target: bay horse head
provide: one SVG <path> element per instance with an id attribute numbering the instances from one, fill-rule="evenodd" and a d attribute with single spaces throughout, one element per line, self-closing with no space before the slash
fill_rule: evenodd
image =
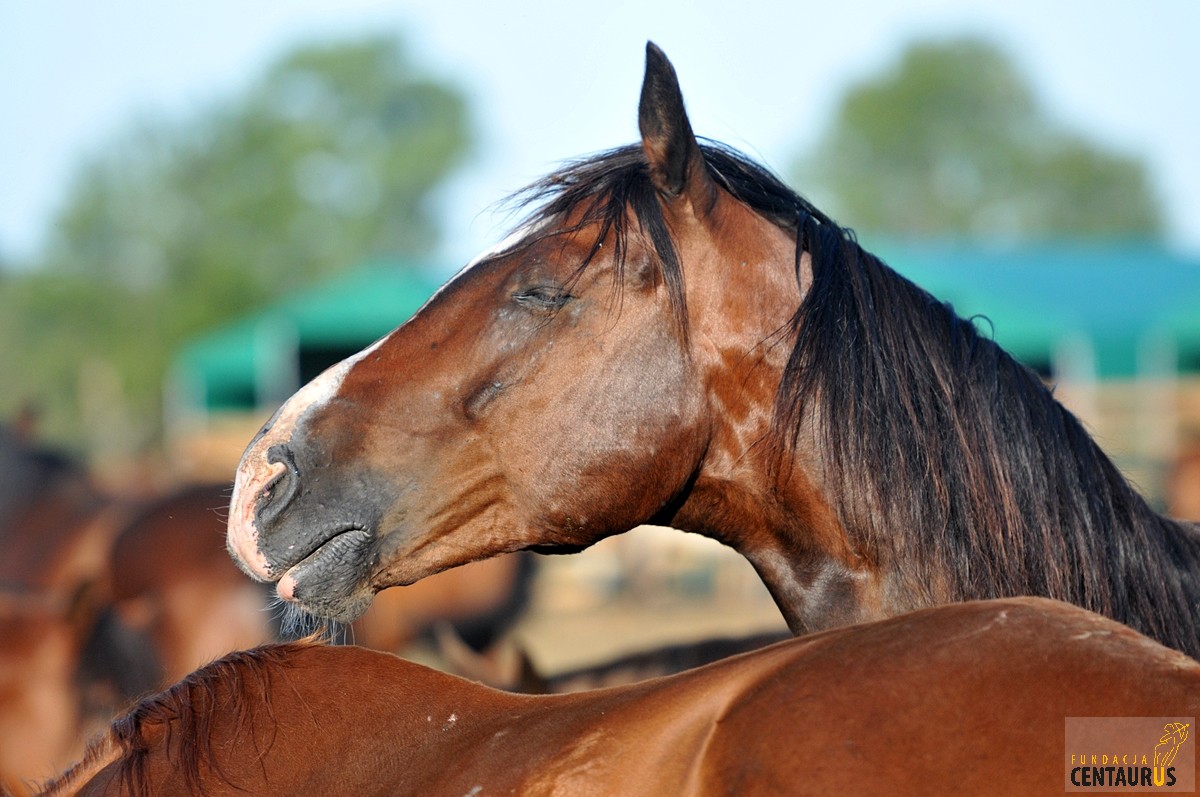
<path id="1" fill-rule="evenodd" d="M 746 156 L 694 136 L 674 70 L 660 50 L 649 44 L 639 110 L 640 143 L 572 163 L 528 189 L 533 211 L 514 235 L 467 266 L 403 326 L 300 389 L 251 441 L 238 469 L 229 522 L 229 548 L 247 574 L 277 584 L 280 596 L 317 615 L 348 620 L 362 613 L 376 591 L 464 563 L 514 550 L 571 551 L 648 521 L 703 534 L 735 547 L 757 569 L 795 633 L 868 620 L 944 602 L 1021 595 L 1055 597 L 1107 615 L 1192 655 L 1200 655 L 1200 532 L 1156 514 L 1042 381 L 975 326 L 862 248 L 852 235 Z"/>
<path id="2" fill-rule="evenodd" d="M 566 168 L 530 189 L 544 203 L 514 235 L 467 266 L 406 323 L 367 349 L 329 369 L 287 401 L 251 442 L 238 468 L 229 524 L 229 549 L 253 578 L 278 581 L 279 594 L 320 615 L 348 620 L 361 613 L 379 588 L 408 583 L 450 566 L 516 549 L 576 550 L 652 519 L 675 515 L 708 464 L 729 468 L 768 432 L 770 398 L 787 351 L 768 342 L 800 300 L 796 275 L 773 265 L 794 260 L 795 242 L 772 221 L 753 213 L 712 176 L 686 115 L 675 72 L 661 51 L 649 44 L 639 114 L 642 142 Z M 752 293 L 727 287 L 736 274 L 752 274 L 760 289 Z M 740 167 L 735 155 L 710 148 L 731 169 Z"/>

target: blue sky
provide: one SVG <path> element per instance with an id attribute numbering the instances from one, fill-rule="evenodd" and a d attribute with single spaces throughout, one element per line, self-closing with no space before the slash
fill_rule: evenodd
<path id="1" fill-rule="evenodd" d="M 1105 144 L 1146 158 L 1165 202 L 1174 246 L 1200 253 L 1200 3 L 1178 0 L 1015 0 L 790 2 L 629 0 L 587 5 L 558 0 L 367 2 L 209 0 L 203 4 L 136 0 L 44 0 L 0 3 L 0 251 L 19 256 L 36 250 L 78 162 L 144 114 L 186 116 L 239 91 L 272 59 L 298 42 L 384 30 L 402 33 L 420 64 L 458 84 L 471 98 L 479 148 L 439 198 L 448 235 L 441 256 L 449 268 L 500 237 L 503 220 L 490 214 L 488 205 L 566 159 L 634 140 L 636 104 L 647 38 L 664 47 L 679 72 L 695 130 L 748 151 L 780 171 L 818 135 L 846 83 L 885 67 L 915 38 L 968 33 L 988 35 L 1010 50 L 1055 118 Z"/>

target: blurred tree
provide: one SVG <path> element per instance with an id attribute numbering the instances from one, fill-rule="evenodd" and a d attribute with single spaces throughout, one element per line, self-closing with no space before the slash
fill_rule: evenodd
<path id="1" fill-rule="evenodd" d="M 31 398 L 45 402 L 52 431 L 80 437 L 77 386 L 83 363 L 101 361 L 119 375 L 144 440 L 157 429 L 159 389 L 171 354 L 187 338 L 276 297 L 375 256 L 419 257 L 430 252 L 438 237 L 429 201 L 431 192 L 463 158 L 469 145 L 465 101 L 457 90 L 416 70 L 399 41 L 391 37 L 301 48 L 283 57 L 241 96 L 182 123 L 146 122 L 103 149 L 80 169 L 37 270 L 0 276 L 1 371 L 21 377 L 0 381 L 0 406 L 9 407 Z"/>
<path id="2" fill-rule="evenodd" d="M 968 38 L 910 45 L 896 67 L 850 88 L 815 150 L 800 160 L 793 172 L 798 184 L 825 202 L 833 215 L 865 232 L 893 237 L 997 237 L 1028 240 L 1064 237 L 1153 238 L 1162 235 L 1161 211 L 1144 165 L 1137 159 L 1104 151 L 1078 135 L 1061 130 L 1038 103 L 1031 88 L 1004 52 L 984 40 Z"/>

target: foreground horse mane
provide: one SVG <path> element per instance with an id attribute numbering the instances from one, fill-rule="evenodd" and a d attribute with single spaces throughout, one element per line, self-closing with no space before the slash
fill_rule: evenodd
<path id="1" fill-rule="evenodd" d="M 834 505 L 858 549 L 879 563 L 901 550 L 913 553 L 904 581 L 919 592 L 944 587 L 956 600 L 1037 593 L 1072 602 L 1118 619 L 1176 647 L 1192 650 L 1198 633 L 1194 605 L 1199 594 L 1200 550 L 1194 532 L 1155 513 L 1039 378 L 952 310 L 863 250 L 855 238 L 761 166 L 724 145 L 702 141 L 701 151 L 711 177 L 735 198 L 797 237 L 796 276 L 801 280 L 801 252 L 812 255 L 812 282 L 783 334 L 795 341 L 776 396 L 771 443 L 780 475 L 789 474 L 804 419 L 812 417 L 831 455 L 827 464 Z M 580 270 L 599 252 L 601 240 L 613 238 L 617 292 L 632 219 L 654 247 L 680 332 L 687 335 L 683 273 L 640 145 L 631 145 L 571 163 L 517 195 L 522 202 L 535 205 L 529 229 L 571 233 L 596 224 L 601 232 Z M 564 230 L 550 226 L 569 217 L 575 222 Z M 1143 586 L 1142 598 L 1131 597 L 1130 584 Z M 1109 567 L 1073 564 L 1111 562 Z"/>
<path id="2" fill-rule="evenodd" d="M 152 743 L 147 734 L 155 726 L 166 728 L 172 721 L 177 723 L 178 733 L 167 739 L 169 754 L 192 794 L 203 794 L 200 778 L 201 769 L 214 766 L 212 721 L 233 712 L 238 730 L 249 727 L 254 721 L 251 710 L 256 704 L 268 708 L 267 724 L 275 725 L 270 699 L 271 671 L 290 666 L 292 652 L 319 643 L 311 639 L 234 652 L 197 670 L 164 691 L 144 698 L 127 713 L 114 720 L 109 731 L 92 742 L 81 761 L 58 778 L 44 785 L 42 795 L 72 794 L 81 781 L 112 761 L 119 762 L 114 780 L 122 784 L 122 793 L 150 796 L 152 792 L 148 782 L 145 765 Z M 216 774 L 229 782 L 218 768 Z"/>

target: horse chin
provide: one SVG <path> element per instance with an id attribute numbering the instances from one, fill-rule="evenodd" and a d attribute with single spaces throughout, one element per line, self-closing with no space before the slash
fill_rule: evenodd
<path id="1" fill-rule="evenodd" d="M 320 576 L 305 579 L 301 573 L 302 580 L 297 580 L 293 588 L 293 597 L 283 598 L 285 602 L 304 613 L 320 619 L 345 624 L 349 624 L 364 614 L 369 607 L 376 592 L 363 582 L 355 582 L 351 588 L 345 591 L 331 592 Z M 320 590 L 306 590 L 306 583 L 316 584 Z"/>
<path id="2" fill-rule="evenodd" d="M 360 616 L 368 609 L 376 591 L 368 582 L 374 561 L 374 536 L 368 529 L 352 528 L 333 537 L 284 573 L 278 582 L 277 591 L 282 600 L 318 617 L 348 624 Z"/>

